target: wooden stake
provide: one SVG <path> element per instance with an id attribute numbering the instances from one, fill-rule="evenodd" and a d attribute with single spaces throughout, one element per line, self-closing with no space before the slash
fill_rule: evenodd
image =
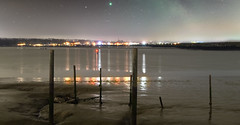
<path id="1" fill-rule="evenodd" d="M 211 80 L 211 75 L 209 75 L 209 105 L 210 109 L 209 114 L 209 120 L 211 120 L 212 112 L 212 93 Z"/>
<path id="2" fill-rule="evenodd" d="M 130 90 L 129 101 L 129 105 L 131 109 L 132 101 L 132 75 L 130 75 Z"/>
<path id="3" fill-rule="evenodd" d="M 74 72 L 74 94 L 75 104 L 77 104 L 78 103 L 77 96 L 76 81 L 76 66 L 74 64 L 73 68 Z"/>
<path id="4" fill-rule="evenodd" d="M 99 102 L 101 106 L 102 104 L 102 68 L 100 68 L 100 86 L 99 84 L 100 90 L 100 99 Z"/>
<path id="5" fill-rule="evenodd" d="M 164 108 L 163 105 L 162 101 L 161 96 L 159 98 L 162 110 Z"/>
<path id="6" fill-rule="evenodd" d="M 211 75 L 209 75 L 209 103 L 211 109 L 212 107 L 212 94 L 211 81 Z"/>
<path id="7" fill-rule="evenodd" d="M 54 125 L 54 50 L 50 50 L 50 65 L 49 80 L 49 123 L 50 125 Z"/>
<path id="8" fill-rule="evenodd" d="M 136 125 L 137 123 L 137 76 L 138 60 L 138 50 L 136 47 L 133 51 L 133 78 L 132 93 L 132 106 L 131 110 L 132 116 L 131 122 L 132 124 L 130 125 Z"/>

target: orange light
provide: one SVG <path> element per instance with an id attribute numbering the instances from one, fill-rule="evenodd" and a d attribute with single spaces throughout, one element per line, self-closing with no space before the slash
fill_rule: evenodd
<path id="1" fill-rule="evenodd" d="M 35 44 L 32 46 L 37 47 L 42 47 L 44 45 L 42 44 Z"/>
<path id="2" fill-rule="evenodd" d="M 79 82 L 81 81 L 81 77 L 76 77 L 76 81 Z"/>
<path id="3" fill-rule="evenodd" d="M 90 43 L 88 42 L 86 42 L 85 45 L 90 45 Z"/>
<path id="4" fill-rule="evenodd" d="M 69 77 L 65 77 L 64 80 L 66 82 L 70 82 L 71 80 L 71 78 Z"/>
<path id="5" fill-rule="evenodd" d="M 27 44 L 23 43 L 20 43 L 16 45 L 20 46 L 25 46 Z"/>
<path id="6" fill-rule="evenodd" d="M 128 46 L 130 44 L 127 42 L 125 42 L 124 45 Z"/>
<path id="7" fill-rule="evenodd" d="M 70 42 L 66 41 L 68 42 L 64 42 L 64 45 L 69 46 L 70 46 Z"/>
<path id="8" fill-rule="evenodd" d="M 99 51 L 98 49 L 95 50 L 97 54 Z"/>
<path id="9" fill-rule="evenodd" d="M 120 82 L 120 77 L 115 77 L 115 81 L 118 82 Z"/>
<path id="10" fill-rule="evenodd" d="M 64 81 L 66 84 L 70 84 L 72 80 L 71 79 L 70 77 L 66 77 L 65 76 Z"/>
<path id="11" fill-rule="evenodd" d="M 125 82 L 126 82 L 130 81 L 130 77 L 123 77 Z"/>

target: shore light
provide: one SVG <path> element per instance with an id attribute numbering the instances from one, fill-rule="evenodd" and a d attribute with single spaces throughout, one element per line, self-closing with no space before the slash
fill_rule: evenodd
<path id="1" fill-rule="evenodd" d="M 146 41 L 142 41 L 142 45 L 146 45 Z"/>

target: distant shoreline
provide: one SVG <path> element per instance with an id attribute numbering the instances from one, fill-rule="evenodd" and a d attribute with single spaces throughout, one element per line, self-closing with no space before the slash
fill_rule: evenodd
<path id="1" fill-rule="evenodd" d="M 134 48 L 149 49 L 153 48 L 170 49 L 178 49 L 195 50 L 205 50 L 222 51 L 240 51 L 240 46 L 208 46 L 196 45 L 192 46 L 186 45 L 168 46 L 158 46 L 148 45 L 146 46 L 81 46 L 69 47 L 61 46 L 53 47 L 49 46 L 43 47 L 35 47 L 27 46 L 23 47 L 11 46 L 0 46 L 0 48 L 7 47 L 25 48 L 37 48 L 41 49 L 54 48 L 94 48 L 99 49 L 103 48 L 116 49 L 130 49 Z"/>
<path id="2" fill-rule="evenodd" d="M 202 43 L 195 42 L 189 43 L 191 42 L 175 42 L 171 41 L 161 42 L 155 41 L 142 43 L 136 40 L 133 44 L 132 42 L 119 40 L 120 41 L 102 41 L 101 40 L 100 45 L 97 40 L 84 40 L 80 39 L 76 40 L 58 39 L 36 39 L 16 38 L 0 38 L 0 47 L 18 47 L 22 48 L 27 47 L 34 47 L 42 49 L 53 47 L 68 48 L 177 48 L 181 49 L 200 50 L 209 50 L 230 51 L 236 51 L 240 50 L 240 41 L 236 41 L 214 42 L 200 42 Z"/>

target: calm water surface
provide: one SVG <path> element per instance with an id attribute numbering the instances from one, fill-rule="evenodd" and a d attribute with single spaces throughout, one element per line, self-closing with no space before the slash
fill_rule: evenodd
<path id="1" fill-rule="evenodd" d="M 240 60 L 238 57 L 240 53 L 239 51 L 205 51 L 193 50 L 171 49 L 139 49 L 138 72 L 140 79 L 150 81 L 176 78 L 185 79 L 198 78 L 205 77 L 212 73 L 213 76 L 226 77 L 239 76 L 240 72 Z M 132 71 L 132 49 L 109 49 L 105 48 L 101 49 L 97 53 L 95 48 L 55 48 L 55 81 L 66 81 L 70 79 L 73 73 L 73 65 L 76 65 L 77 73 L 79 81 L 89 81 L 90 77 L 98 77 L 100 66 L 103 70 L 103 76 L 107 80 L 124 81 L 124 77 L 128 77 Z M 19 82 L 30 81 L 47 81 L 49 72 L 49 50 L 37 48 L 0 48 L 0 56 L 1 60 L 0 67 L 0 79 L 10 78 Z"/>

